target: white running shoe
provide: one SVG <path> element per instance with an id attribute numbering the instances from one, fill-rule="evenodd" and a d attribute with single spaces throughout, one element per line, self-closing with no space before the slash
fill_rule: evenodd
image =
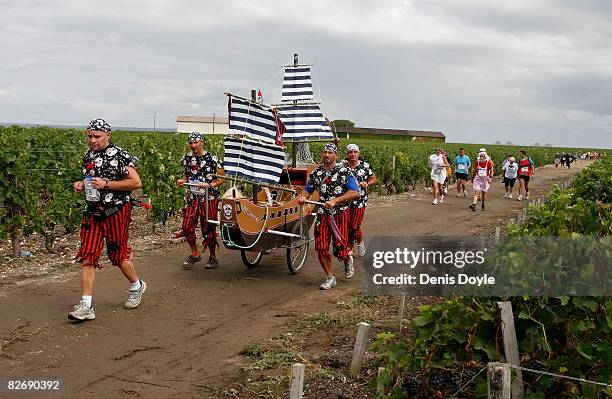
<path id="1" fill-rule="evenodd" d="M 337 283 L 336 280 L 337 279 L 333 276 L 328 276 L 325 281 L 325 282 L 320 285 L 320 289 L 323 290 L 328 290 L 335 287 Z"/>
<path id="2" fill-rule="evenodd" d="M 437 205 L 438 203 L 438 202 L 437 198 L 433 200 L 432 203 L 433 205 Z"/>
<path id="3" fill-rule="evenodd" d="M 72 320 L 84 321 L 87 320 L 95 320 L 95 315 L 94 310 L 92 306 L 88 306 L 83 299 L 79 304 L 75 305 L 73 311 L 69 313 L 68 318 Z"/>
<path id="4" fill-rule="evenodd" d="M 447 194 L 448 190 L 448 188 L 444 188 L 443 192 L 444 190 L 444 194 Z"/>
<path id="5" fill-rule="evenodd" d="M 467 195 L 467 194 L 465 190 L 464 189 L 463 193 L 464 199 Z"/>
<path id="6" fill-rule="evenodd" d="M 442 204 L 444 200 L 444 196 L 442 195 L 440 198 L 439 203 Z"/>
<path id="7" fill-rule="evenodd" d="M 347 259 L 344 264 L 345 268 L 345 277 L 346 279 L 350 279 L 354 276 L 354 272 L 353 257 L 351 254 Z"/>
<path id="8" fill-rule="evenodd" d="M 522 195 L 519 195 L 517 199 L 517 201 L 522 201 Z"/>
<path id="9" fill-rule="evenodd" d="M 508 198 L 510 199 L 514 198 L 512 196 L 512 194 L 509 194 Z"/>
<path id="10" fill-rule="evenodd" d="M 361 257 L 365 256 L 365 245 L 363 241 L 357 245 L 357 253 L 359 257 Z"/>
<path id="11" fill-rule="evenodd" d="M 123 306 L 127 309 L 132 309 L 138 307 L 141 301 L 142 296 L 146 290 L 147 289 L 147 285 L 144 281 L 140 280 L 141 284 L 141 285 L 140 289 L 136 290 L 129 290 L 129 295 L 127 300 Z"/>
<path id="12" fill-rule="evenodd" d="M 529 193 L 526 193 L 525 199 L 528 200 L 529 198 Z"/>
<path id="13" fill-rule="evenodd" d="M 507 191 L 504 195 L 504 198 L 508 198 L 508 194 Z"/>

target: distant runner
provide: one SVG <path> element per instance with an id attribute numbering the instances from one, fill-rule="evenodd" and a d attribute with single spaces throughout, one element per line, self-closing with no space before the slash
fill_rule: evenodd
<path id="1" fill-rule="evenodd" d="M 466 189 L 466 183 L 469 178 L 469 175 L 471 167 L 471 161 L 469 156 L 465 155 L 465 151 L 464 148 L 459 148 L 459 155 L 455 158 L 454 162 L 455 170 L 455 175 L 457 182 L 457 197 L 461 196 L 466 197 L 467 196 Z"/>
<path id="2" fill-rule="evenodd" d="M 525 199 L 529 199 L 529 183 L 530 179 L 534 174 L 534 164 L 531 158 L 529 158 L 524 150 L 521 150 L 520 153 L 521 158 L 518 163 L 519 165 L 518 177 L 519 181 L 519 193 L 517 201 L 521 201 L 523 199 L 522 192 L 525 191 Z"/>
<path id="3" fill-rule="evenodd" d="M 481 210 L 484 211 L 485 207 L 486 192 L 488 191 L 490 184 L 490 180 L 493 175 L 493 164 L 486 152 L 480 152 L 477 161 L 474 166 L 473 183 L 474 192 L 473 202 L 469 207 L 472 211 L 476 212 L 476 204 L 480 195 L 481 200 Z"/>
<path id="4" fill-rule="evenodd" d="M 511 156 L 508 161 L 503 170 L 504 171 L 503 180 L 505 187 L 505 191 L 504 198 L 512 199 L 512 193 L 518 173 L 518 165 L 516 162 L 515 158 Z"/>
<path id="5" fill-rule="evenodd" d="M 447 172 L 446 168 L 448 165 L 446 158 L 443 154 L 443 150 L 440 148 L 436 148 L 436 154 L 430 155 L 428 161 L 431 168 L 432 192 L 433 199 L 432 204 L 436 205 L 439 203 L 443 203 L 444 196 L 443 185 L 447 176 Z"/>

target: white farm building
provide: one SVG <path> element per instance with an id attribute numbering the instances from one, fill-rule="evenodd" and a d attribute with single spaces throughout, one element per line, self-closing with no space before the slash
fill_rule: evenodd
<path id="1" fill-rule="evenodd" d="M 208 135 L 209 134 L 215 134 L 224 135 L 229 132 L 229 122 L 227 118 L 219 117 L 215 116 L 211 117 L 197 116 L 177 116 L 177 132 L 183 133 L 198 132 Z"/>

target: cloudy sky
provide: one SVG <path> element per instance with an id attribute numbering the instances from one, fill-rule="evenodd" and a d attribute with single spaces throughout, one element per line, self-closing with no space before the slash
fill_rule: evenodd
<path id="1" fill-rule="evenodd" d="M 83 124 L 96 117 L 103 117 L 115 126 L 153 127 L 153 113 L 157 111 L 157 127 L 176 128 L 176 115 L 225 115 L 225 91 L 248 96 L 250 88 L 263 88 L 265 102 L 278 100 L 281 83 L 280 65 L 292 62 L 292 53 L 300 53 L 300 61 L 314 63 L 324 112 L 331 119 L 351 119 L 359 126 L 443 131 L 451 142 L 513 142 L 517 144 L 550 143 L 554 145 L 612 147 L 612 2 L 605 0 L 557 1 L 519 0 L 496 2 L 488 0 L 366 1 L 343 0 L 273 1 L 186 0 L 182 1 L 56 1 L 0 0 L 0 52 L 0 122 Z"/>

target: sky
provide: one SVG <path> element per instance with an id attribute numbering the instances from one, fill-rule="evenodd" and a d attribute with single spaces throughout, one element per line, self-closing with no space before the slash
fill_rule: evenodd
<path id="1" fill-rule="evenodd" d="M 124 1 L 14 1 L 0 0 L 0 122 L 85 125 L 90 120 L 102 116 L 113 126 L 153 127 L 176 128 L 176 115 L 227 116 L 225 91 L 248 97 L 251 89 L 262 89 L 265 103 L 279 101 L 282 81 L 281 65 L 292 63 L 294 52 L 299 54 L 301 62 L 314 64 L 315 92 L 328 119 L 350 119 L 359 127 L 443 131 L 450 142 L 535 144 L 580 147 L 612 148 L 612 2 L 605 0 L 558 1 L 522 0 L 495 2 L 489 0 L 365 1 L 346 0 L 272 1 L 187 0 L 181 1 L 136 0 Z"/>

